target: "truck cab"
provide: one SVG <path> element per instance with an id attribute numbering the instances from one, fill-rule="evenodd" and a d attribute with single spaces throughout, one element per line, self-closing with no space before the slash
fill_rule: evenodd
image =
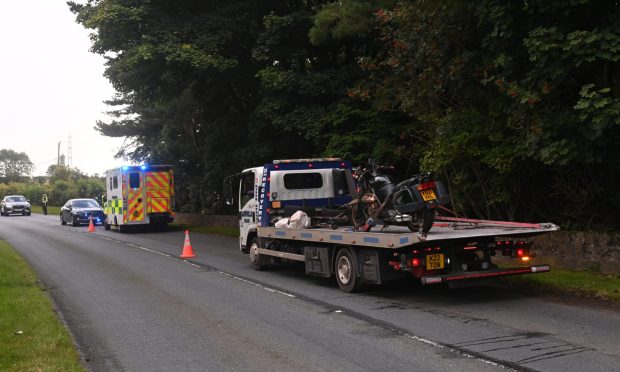
<path id="1" fill-rule="evenodd" d="M 314 158 L 310 159 L 298 159 L 274 160 L 271 164 L 245 169 L 243 172 L 228 180 L 240 179 L 237 198 L 239 210 L 238 214 L 240 231 L 240 250 L 247 254 L 253 238 L 257 237 L 257 227 L 262 226 L 269 226 L 279 219 L 292 215 L 295 211 L 300 210 L 305 212 L 312 218 L 323 218 L 329 213 L 350 202 L 355 193 L 355 189 L 352 177 L 350 163 L 337 158 Z"/>

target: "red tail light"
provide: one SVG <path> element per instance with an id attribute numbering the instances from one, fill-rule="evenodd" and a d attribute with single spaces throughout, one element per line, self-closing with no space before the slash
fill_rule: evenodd
<path id="1" fill-rule="evenodd" d="M 525 254 L 525 250 L 521 248 L 518 248 L 516 251 L 517 257 L 523 257 Z"/>
<path id="2" fill-rule="evenodd" d="M 435 187 L 435 182 L 433 181 L 429 182 L 422 183 L 417 186 L 417 190 L 423 190 L 433 188 Z"/>
<path id="3" fill-rule="evenodd" d="M 418 258 L 413 258 L 411 261 L 412 266 L 415 267 L 419 267 L 420 265 L 420 259 Z"/>

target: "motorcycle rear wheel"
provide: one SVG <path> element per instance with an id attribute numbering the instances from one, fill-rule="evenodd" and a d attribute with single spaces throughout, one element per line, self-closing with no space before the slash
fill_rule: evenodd
<path id="1" fill-rule="evenodd" d="M 433 225 L 435 216 L 434 210 L 430 209 L 424 209 L 417 213 L 417 221 L 412 221 L 407 223 L 407 226 L 411 232 L 418 232 L 425 236 L 429 232 Z"/>
<path id="2" fill-rule="evenodd" d="M 369 217 L 366 209 L 365 206 L 361 205 L 361 201 L 357 202 L 359 203 L 353 205 L 351 209 L 351 221 L 356 229 L 364 225 Z"/>

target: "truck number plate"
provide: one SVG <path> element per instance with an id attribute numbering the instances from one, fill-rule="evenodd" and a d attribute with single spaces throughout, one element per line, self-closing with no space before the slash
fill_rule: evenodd
<path id="1" fill-rule="evenodd" d="M 444 269 L 444 255 L 442 254 L 432 254 L 426 256 L 426 270 Z"/>
<path id="2" fill-rule="evenodd" d="M 421 190 L 420 193 L 424 201 L 426 201 L 435 200 L 436 198 L 434 191 L 431 189 L 427 189 L 429 190 Z"/>

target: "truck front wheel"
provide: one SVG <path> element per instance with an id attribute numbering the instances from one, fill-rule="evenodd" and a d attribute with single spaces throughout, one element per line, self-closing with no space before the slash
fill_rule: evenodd
<path id="1" fill-rule="evenodd" d="M 254 237 L 251 242 L 251 245 L 249 251 L 250 260 L 253 268 L 256 270 L 260 271 L 265 269 L 269 261 L 269 257 L 258 253 L 258 248 L 260 248 L 260 241 L 258 237 Z"/>
<path id="2" fill-rule="evenodd" d="M 354 259 L 353 255 L 349 249 L 341 249 L 338 253 L 336 259 L 336 279 L 341 290 L 350 293 L 357 291 L 360 286 L 360 279 L 358 277 L 356 261 Z"/>

